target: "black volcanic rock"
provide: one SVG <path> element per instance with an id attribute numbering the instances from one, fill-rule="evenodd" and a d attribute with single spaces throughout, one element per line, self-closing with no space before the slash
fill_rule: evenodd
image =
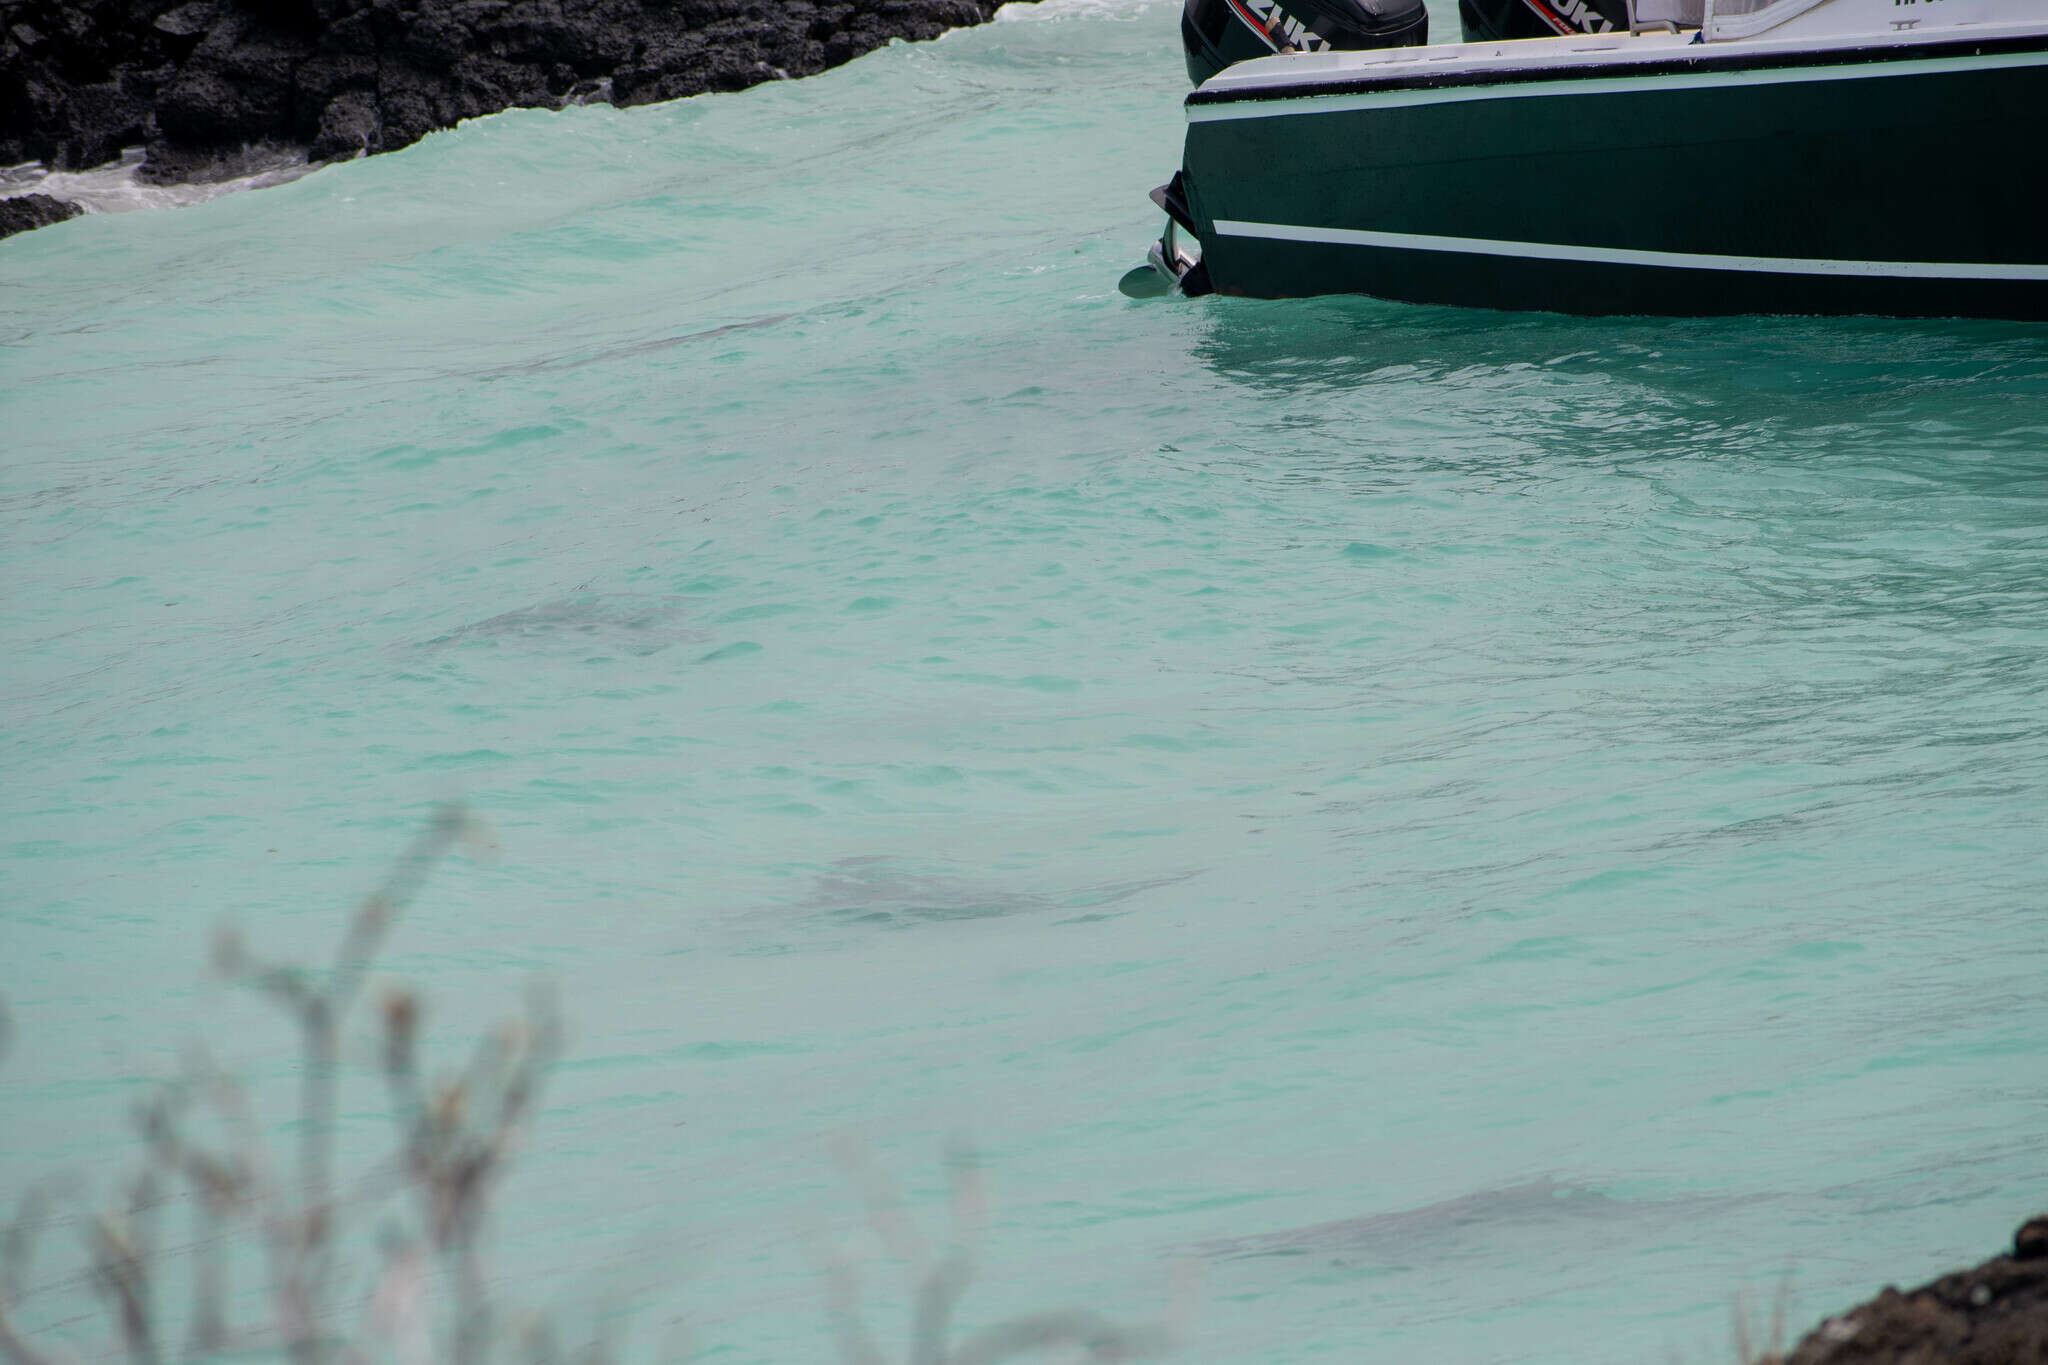
<path id="1" fill-rule="evenodd" d="M 0 199 L 0 238 L 69 219 L 83 213 L 78 205 L 41 194 L 29 195 Z"/>
<path id="2" fill-rule="evenodd" d="M 248 146 L 302 148 L 319 161 L 392 150 L 465 118 L 519 106 L 553 106 L 599 98 L 630 105 L 750 86 L 763 80 L 812 74 L 900 38 L 918 41 L 990 18 L 999 0 L 0 0 L 0 166 L 36 160 L 67 171 L 108 162 L 126 146 L 148 146 L 143 176 L 161 181 L 207 178 L 207 167 L 235 164 Z"/>
<path id="3" fill-rule="evenodd" d="M 1906 1293 L 1889 1286 L 1874 1299 L 1822 1323 L 1785 1356 L 1762 1358 L 1765 1365 L 2048 1365 L 2048 1217 L 2037 1217 L 2023 1224 L 2016 1235 L 2012 1254 L 1993 1258 L 1973 1268 L 1946 1275 Z"/>

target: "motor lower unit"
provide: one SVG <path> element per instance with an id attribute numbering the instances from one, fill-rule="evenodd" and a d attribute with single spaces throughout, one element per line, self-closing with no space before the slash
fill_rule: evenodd
<path id="1" fill-rule="evenodd" d="M 1281 52 L 1312 52 L 1424 45 L 1428 40 L 1428 14 L 1423 0 L 1184 0 L 1182 33 L 1189 75 L 1197 86 L 1233 63 Z"/>

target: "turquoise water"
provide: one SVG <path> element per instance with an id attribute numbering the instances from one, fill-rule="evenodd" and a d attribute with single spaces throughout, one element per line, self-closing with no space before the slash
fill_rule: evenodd
<path id="1" fill-rule="evenodd" d="M 2048 1195 L 2044 1123 L 2048 722 L 2048 333 L 2012 324 L 1854 320 L 1583 321 L 1338 301 L 1125 301 L 1113 286 L 1158 228 L 1143 194 L 1176 164 L 1183 83 L 1171 4 L 1050 2 L 932 44 L 893 47 L 821 78 L 660 107 L 509 113 L 283 186 L 168 212 L 96 216 L 0 243 L 0 727 L 0 984 L 20 1027 L 0 1085 L 0 1194 L 122 1156 L 124 1107 L 198 1035 L 288 1107 L 286 1039 L 200 972 L 207 930 L 225 915 L 276 952 L 314 955 L 436 801 L 461 796 L 495 827 L 500 853 L 447 866 L 400 931 L 386 966 L 425 988 L 450 1055 L 542 976 L 558 984 L 572 1042 L 502 1200 L 492 1268 L 508 1301 L 634 1307 L 642 1341 L 684 1325 L 707 1360 L 830 1359 L 814 1250 L 861 1227 L 827 1147 L 851 1134 L 942 1224 L 941 1142 L 968 1130 L 986 1151 L 995 1209 L 969 1319 L 1064 1303 L 1157 1317 L 1178 1262 L 1202 1267 L 1187 1361 L 1728 1361 L 1732 1306 L 1787 1288 L 1796 1321 L 1992 1252 Z M 59 1257 L 37 1312 L 61 1334 L 94 1342 Z M 351 1151 L 373 1151 L 383 1111 L 367 1086 L 344 1107 Z M 888 1334 L 908 1309 L 880 1263 L 866 1289 Z"/>

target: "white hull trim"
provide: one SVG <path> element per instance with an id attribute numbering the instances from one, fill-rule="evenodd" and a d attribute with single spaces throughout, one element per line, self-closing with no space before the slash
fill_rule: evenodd
<path id="1" fill-rule="evenodd" d="M 2012 69 L 2048 65 L 2048 51 L 1909 59 L 1881 60 L 1838 65 L 1665 73 L 1650 76 L 1499 82 L 1442 88 L 1316 94 L 1312 83 L 1301 82 L 1298 95 L 1248 99 L 1219 104 L 1191 104 L 1185 109 L 1189 123 L 1300 115 L 1316 115 L 1474 101 L 1630 93 L 1904 77 L 1934 73 Z M 1370 74 L 1390 79 L 1426 72 L 1420 61 L 1375 65 Z M 1343 79 L 1354 79 L 1366 72 L 1345 72 Z M 1261 87 L 1248 84 L 1235 88 L 1251 90 Z"/>
<path id="2" fill-rule="evenodd" d="M 1293 242 L 1586 263 L 1769 274 L 1955 280 L 2048 281 L 2048 265 L 1997 263 L 1835 260 L 1687 253 L 1263 223 L 1217 219 L 1213 227 L 1220 235 Z"/>

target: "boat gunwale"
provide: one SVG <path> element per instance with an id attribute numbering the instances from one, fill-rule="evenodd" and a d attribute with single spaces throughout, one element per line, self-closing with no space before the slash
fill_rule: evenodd
<path id="1" fill-rule="evenodd" d="M 2001 25 L 1997 33 L 1942 32 L 1862 36 L 1849 41 L 1787 40 L 1665 44 L 1633 51 L 1621 43 L 1594 49 L 1574 45 L 1575 60 L 1516 61 L 1496 53 L 1483 67 L 1431 71 L 1343 69 L 1334 71 L 1206 84 L 1190 93 L 1183 102 L 1191 121 L 1229 105 L 1410 92 L 1425 94 L 1505 86 L 1533 86 L 1593 80 L 1651 81 L 1674 76 L 1713 76 L 1763 71 L 1874 67 L 1915 60 L 1936 61 L 1982 57 L 2039 55 L 2048 62 L 2048 30 Z M 1372 66 L 1409 66 L 1425 58 L 1407 58 L 1391 63 L 1381 56 Z M 1251 66 L 1289 59 L 1263 58 Z M 1539 39 L 1524 42 L 1571 42 Z"/>

